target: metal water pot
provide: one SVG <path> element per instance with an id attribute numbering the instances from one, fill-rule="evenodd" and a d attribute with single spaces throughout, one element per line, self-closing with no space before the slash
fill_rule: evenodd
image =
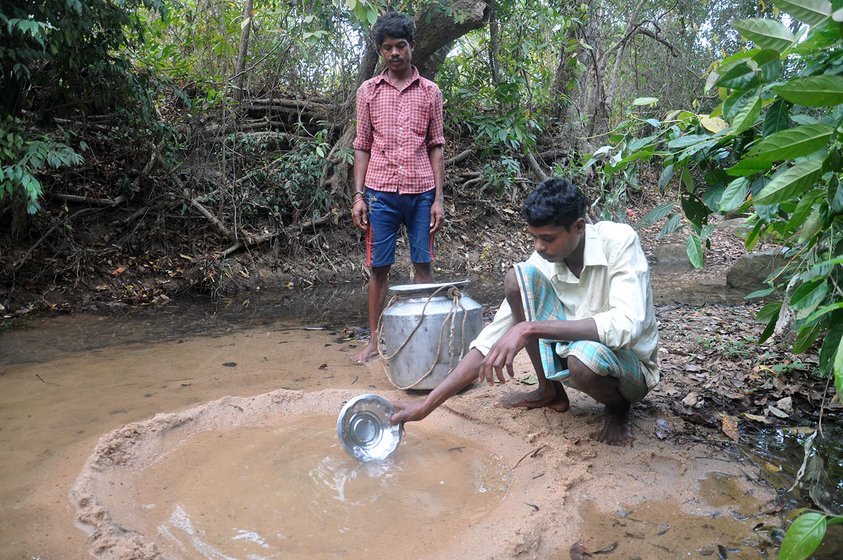
<path id="1" fill-rule="evenodd" d="M 469 348 L 469 344 L 477 337 L 483 326 L 482 306 L 459 289 L 468 281 L 450 283 L 401 285 L 390 288 L 388 303 L 382 314 L 379 331 L 379 350 L 384 359 L 387 375 L 392 384 L 400 389 L 430 390 L 436 387 L 449 374 Z"/>

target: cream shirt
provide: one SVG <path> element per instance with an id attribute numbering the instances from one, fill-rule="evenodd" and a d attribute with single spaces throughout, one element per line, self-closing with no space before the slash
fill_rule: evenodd
<path id="1" fill-rule="evenodd" d="M 629 225 L 605 221 L 586 225 L 585 238 L 584 266 L 579 279 L 562 263 L 550 263 L 534 252 L 527 261 L 537 267 L 549 280 L 569 319 L 593 318 L 596 324 L 600 342 L 613 349 L 632 349 L 640 361 L 648 388 L 654 387 L 659 382 L 658 357 L 658 333 L 649 278 L 649 266 L 635 231 Z M 515 323 L 508 303 L 504 300 L 491 323 L 485 327 L 471 345 L 486 355 L 497 340 Z"/>

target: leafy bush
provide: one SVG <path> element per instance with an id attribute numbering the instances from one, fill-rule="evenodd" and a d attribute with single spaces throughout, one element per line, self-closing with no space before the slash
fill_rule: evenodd
<path id="1" fill-rule="evenodd" d="M 237 196 L 242 205 L 241 213 L 246 220 L 270 216 L 282 223 L 289 223 L 320 218 L 330 212 L 334 202 L 332 194 L 319 186 L 325 161 L 324 157 L 330 147 L 327 141 L 328 131 L 323 129 L 312 137 L 288 135 L 284 133 L 266 133 L 231 136 L 225 142 L 230 159 L 248 171 L 243 180 L 245 187 L 239 191 Z M 268 164 L 261 163 L 265 158 L 272 158 Z"/>
<path id="2" fill-rule="evenodd" d="M 748 214 L 745 246 L 751 250 L 763 238 L 769 238 L 787 247 L 787 263 L 768 278 L 770 288 L 752 295 L 769 296 L 777 291 L 785 296 L 764 306 L 758 316 L 768 323 L 761 340 L 771 336 L 782 313 L 792 315 L 797 333 L 793 351 L 800 354 L 821 339 L 819 375 L 832 376 L 838 397 L 843 397 L 843 233 L 843 197 L 841 141 L 843 137 L 843 0 L 775 0 L 775 5 L 798 23 L 795 32 L 776 19 L 750 18 L 733 24 L 750 46 L 713 64 L 706 83 L 706 91 L 716 88 L 721 102 L 711 112 L 671 111 L 663 120 L 627 121 L 619 129 L 615 143 L 598 149 L 589 163 L 602 162 L 604 178 L 623 181 L 641 162 L 656 160 L 664 164 L 659 187 L 677 184 L 675 201 L 653 209 L 643 220 L 643 226 L 668 217 L 664 231 L 688 228 L 687 253 L 696 268 L 703 265 L 702 244 L 707 241 L 713 226 L 707 222 L 712 212 Z M 806 559 L 821 541 L 827 521 L 838 522 L 840 518 L 807 512 L 792 523 L 779 558 Z M 683 213 L 688 225 L 680 223 Z"/>
<path id="3" fill-rule="evenodd" d="M 35 137 L 25 131 L 23 122 L 7 115 L 0 124 L 0 200 L 17 198 L 25 201 L 28 214 L 35 214 L 40 208 L 39 199 L 43 192 L 41 181 L 36 177 L 39 173 L 49 168 L 56 169 L 80 164 L 83 160 L 82 156 L 65 144 L 53 140 L 46 136 Z M 81 148 L 86 148 L 83 142 Z"/>

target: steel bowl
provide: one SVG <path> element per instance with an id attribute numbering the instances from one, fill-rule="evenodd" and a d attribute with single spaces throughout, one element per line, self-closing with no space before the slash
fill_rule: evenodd
<path id="1" fill-rule="evenodd" d="M 396 411 L 395 407 L 387 400 L 377 395 L 371 394 L 363 394 L 349 400 L 343 407 L 338 417 L 337 426 L 338 437 L 344 448 L 350 455 L 362 461 L 380 461 L 388 458 L 397 450 L 402 436 L 401 426 L 390 424 L 389 419 Z"/>

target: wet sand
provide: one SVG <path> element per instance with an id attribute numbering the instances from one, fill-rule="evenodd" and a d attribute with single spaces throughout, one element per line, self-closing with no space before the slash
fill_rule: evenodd
<path id="1" fill-rule="evenodd" d="M 269 323 L 236 327 L 222 325 L 182 337 L 174 336 L 103 343 L 101 339 L 118 330 L 114 318 L 77 317 L 44 320 L 25 330 L 0 334 L 2 349 L 16 344 L 13 358 L 0 365 L 0 408 L 4 420 L 0 434 L 0 536 L 4 558 L 84 558 L 93 552 L 103 558 L 153 558 L 161 550 L 167 558 L 191 558 L 192 552 L 176 552 L 132 510 L 131 493 L 121 491 L 119 484 L 138 484 L 136 475 L 172 448 L 165 445 L 126 458 L 127 471 L 113 472 L 120 463 L 96 465 L 96 448 L 115 440 L 147 437 L 155 419 L 201 414 L 221 429 L 252 422 L 269 423 L 314 415 L 335 416 L 344 398 L 368 391 L 403 400 L 409 397 L 391 387 L 379 362 L 356 367 L 348 362 L 356 343 L 331 330 L 313 330 L 314 324 Z M 762 513 L 773 492 L 756 482 L 751 466 L 737 463 L 711 446 L 671 438 L 661 441 L 654 436 L 655 413 L 644 411 L 635 416 L 636 443 L 632 448 L 610 448 L 593 440 L 602 422 L 600 407 L 585 397 L 572 393 L 572 409 L 564 415 L 543 410 L 513 411 L 492 406 L 506 391 L 530 389 L 525 385 L 510 383 L 504 386 L 477 386 L 450 400 L 420 425 L 406 426 L 412 438 L 438 432 L 464 438 L 497 456 L 512 475 L 505 497 L 481 520 L 456 533 L 449 527 L 432 530 L 434 545 L 413 552 L 418 558 L 568 558 L 568 548 L 579 540 L 590 552 L 617 543 L 607 558 L 701 556 L 724 545 L 731 548 L 730 558 L 759 558 L 762 537 L 752 531 L 756 524 L 778 522 Z M 709 499 L 704 487 L 715 473 L 736 486 L 751 503 L 730 505 Z M 137 537 L 128 550 L 104 545 L 109 526 Z M 177 421 L 174 428 L 157 431 L 171 441 L 192 435 Z M 306 553 L 314 558 L 329 557 L 316 542 Z M 651 532 L 620 529 L 623 523 L 657 528 Z M 246 415 L 249 403 L 277 403 Z M 652 511 L 643 523 L 627 520 L 643 510 Z M 371 558 L 360 549 L 343 557 Z M 50 346 L 49 340 L 66 340 L 66 347 Z M 86 522 L 88 533 L 79 528 L 80 518 Z M 230 395 L 245 399 L 216 401 Z M 524 359 L 518 371 L 529 371 Z"/>

